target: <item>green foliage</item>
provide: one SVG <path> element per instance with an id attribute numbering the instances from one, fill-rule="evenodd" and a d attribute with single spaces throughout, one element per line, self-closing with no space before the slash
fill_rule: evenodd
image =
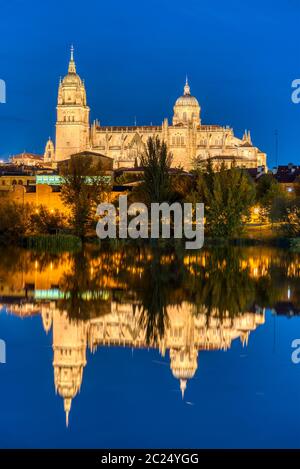
<path id="1" fill-rule="evenodd" d="M 295 192 L 295 196 L 299 198 L 300 196 L 300 176 L 297 176 L 297 177 L 294 184 Z"/>
<path id="2" fill-rule="evenodd" d="M 190 193 L 192 192 L 193 188 L 193 180 L 190 176 L 177 174 L 179 175 L 172 175 L 171 178 L 171 182 L 170 180 L 172 191 L 172 201 L 178 201 L 180 202 L 186 200 Z"/>
<path id="3" fill-rule="evenodd" d="M 31 226 L 30 222 L 30 218 L 32 213 L 32 209 L 29 204 L 23 205 L 14 202 L 6 201 L 0 204 L 0 240 L 3 242 L 8 242 L 13 240 L 17 240 L 21 238 L 26 235 L 29 231 Z"/>
<path id="4" fill-rule="evenodd" d="M 300 207 L 294 206 L 292 208 L 288 209 L 287 220 L 286 230 L 288 235 L 296 237 L 300 236 Z"/>
<path id="5" fill-rule="evenodd" d="M 284 219 L 287 213 L 287 206 L 288 202 L 286 194 L 283 190 L 278 182 L 273 176 L 272 174 L 266 174 L 261 176 L 258 180 L 256 184 L 256 203 L 260 205 L 272 222 L 280 221 Z"/>
<path id="6" fill-rule="evenodd" d="M 263 174 L 258 180 L 256 184 L 256 202 L 264 207 L 269 208 L 273 200 L 278 197 L 282 195 L 282 190 L 279 183 L 274 178 L 272 174 Z"/>
<path id="7" fill-rule="evenodd" d="M 73 228 L 74 234 L 78 236 L 82 239 L 86 236 L 88 229 L 91 228 L 95 220 L 96 210 L 96 206 L 103 201 L 107 197 L 110 190 L 110 185 L 104 180 L 100 162 L 95 166 L 91 157 L 87 156 L 82 158 L 71 157 L 67 166 L 62 171 L 63 181 L 61 195 L 63 202 L 71 208 L 71 217 L 70 221 Z M 96 174 L 94 177 L 92 174 Z"/>
<path id="8" fill-rule="evenodd" d="M 205 172 L 198 171 L 196 179 L 195 191 L 187 199 L 193 202 L 204 202 L 205 206 L 206 229 L 209 231 L 209 235 L 213 237 L 230 238 L 240 235 L 243 227 L 243 220 L 249 213 L 250 208 L 254 201 L 255 197 L 255 191 L 254 184 L 246 172 L 233 166 L 231 169 L 226 169 L 224 163 L 218 172 L 214 172 L 210 159 L 208 160 L 207 167 Z"/>
<path id="9" fill-rule="evenodd" d="M 60 231 L 66 228 L 66 223 L 65 218 L 62 213 L 57 210 L 50 210 L 44 206 L 40 206 L 31 216 L 31 228 L 34 233 L 41 234 L 55 234 Z"/>
<path id="10" fill-rule="evenodd" d="M 135 174 L 137 173 L 125 173 L 120 176 L 119 176 L 115 179 L 115 183 L 119 185 L 127 184 L 130 183 L 140 181 L 143 179 L 143 174 L 141 173 Z"/>
<path id="11" fill-rule="evenodd" d="M 50 235 L 45 234 L 43 235 L 36 235 L 27 237 L 26 240 L 27 247 L 39 251 L 55 252 L 68 251 L 76 251 L 81 249 L 82 245 L 80 238 L 72 235 Z"/>
<path id="12" fill-rule="evenodd" d="M 169 171 L 172 159 L 172 155 L 168 152 L 166 143 L 160 141 L 159 137 L 153 138 L 150 137 L 147 142 L 147 145 L 144 152 L 141 156 L 141 164 L 144 168 L 144 181 L 135 190 L 133 196 L 149 205 L 150 203 L 155 202 L 161 203 L 170 199 L 171 195 L 171 187 Z"/>

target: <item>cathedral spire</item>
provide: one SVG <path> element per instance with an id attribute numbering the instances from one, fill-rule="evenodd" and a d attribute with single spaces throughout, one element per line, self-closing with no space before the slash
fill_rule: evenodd
<path id="1" fill-rule="evenodd" d="M 69 417 L 71 406 L 72 400 L 69 398 L 65 398 L 64 401 L 64 407 L 66 418 L 66 426 L 68 429 L 69 423 Z"/>
<path id="2" fill-rule="evenodd" d="M 77 74 L 76 73 L 76 67 L 74 59 L 74 48 L 72 44 L 71 46 L 71 52 L 69 65 L 68 70 L 69 75 L 71 73 Z"/>
<path id="3" fill-rule="evenodd" d="M 180 388 L 182 396 L 182 399 L 184 399 L 184 395 L 186 388 L 187 384 L 187 380 L 185 379 L 180 379 Z"/>
<path id="4" fill-rule="evenodd" d="M 186 80 L 184 88 L 184 95 L 190 95 L 190 87 L 188 82 L 188 78 L 186 74 Z"/>

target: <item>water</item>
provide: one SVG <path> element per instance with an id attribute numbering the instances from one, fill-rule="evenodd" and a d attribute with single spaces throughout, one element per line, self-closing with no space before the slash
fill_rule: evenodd
<path id="1" fill-rule="evenodd" d="M 300 366 L 292 362 L 292 341 L 300 337 L 300 275 L 299 254 L 271 248 L 226 248 L 201 251 L 197 254 L 178 249 L 173 251 L 128 246 L 101 250 L 92 247 L 81 253 L 49 254 L 15 249 L 3 249 L 0 253 L 0 340 L 5 341 L 6 363 L 0 365 L 0 448 L 88 447 L 109 448 L 121 447 L 202 448 L 300 447 L 298 428 L 300 416 Z"/>

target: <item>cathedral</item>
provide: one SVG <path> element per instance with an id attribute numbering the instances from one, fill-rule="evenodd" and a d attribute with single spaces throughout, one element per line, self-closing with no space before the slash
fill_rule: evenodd
<path id="1" fill-rule="evenodd" d="M 92 151 L 113 159 L 114 168 L 132 167 L 139 164 L 139 158 L 144 148 L 148 138 L 157 136 L 166 142 L 169 150 L 173 155 L 172 166 L 182 168 L 187 171 L 210 158 L 213 164 L 217 166 L 223 162 L 228 167 L 234 162 L 238 167 L 253 168 L 266 165 L 266 155 L 252 144 L 250 133 L 246 131 L 241 139 L 236 137 L 230 127 L 224 127 L 217 125 L 204 125 L 201 120 L 201 108 L 196 98 L 192 96 L 187 78 L 184 86 L 183 93 L 175 102 L 171 126 L 166 117 L 161 125 L 137 126 L 102 126 L 97 119 L 90 126 L 89 115 L 90 109 L 87 103 L 85 86 L 84 82 L 77 73 L 74 58 L 74 52 L 72 46 L 67 75 L 59 82 L 55 145 L 50 138 L 46 145 L 44 156 L 45 163 L 55 164 L 60 161 L 68 159 L 71 155 L 84 151 Z"/>

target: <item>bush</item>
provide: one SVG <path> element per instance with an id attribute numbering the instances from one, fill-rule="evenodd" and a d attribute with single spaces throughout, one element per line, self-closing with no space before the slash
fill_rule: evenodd
<path id="1" fill-rule="evenodd" d="M 31 224 L 31 220 L 32 208 L 29 204 L 23 205 L 18 204 L 14 202 L 6 201 L 0 204 L 0 241 L 5 242 L 11 240 L 17 240 L 21 238 L 27 234 L 30 230 Z"/>
<path id="2" fill-rule="evenodd" d="M 31 216 L 32 227 L 32 231 L 37 234 L 56 234 L 60 231 L 66 228 L 66 223 L 62 213 L 57 210 L 50 210 L 44 206 L 40 206 Z"/>
<path id="3" fill-rule="evenodd" d="M 300 207 L 295 206 L 290 209 L 288 209 L 287 220 L 286 230 L 288 235 L 297 237 L 300 236 Z"/>

